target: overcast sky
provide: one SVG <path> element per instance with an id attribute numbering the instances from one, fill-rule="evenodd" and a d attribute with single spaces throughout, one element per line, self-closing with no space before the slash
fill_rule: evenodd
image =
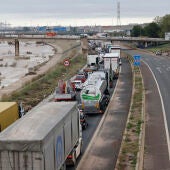
<path id="1" fill-rule="evenodd" d="M 0 22 L 4 22 L 12 24 L 12 26 L 19 26 L 27 25 L 25 26 L 50 25 L 63 25 L 67 26 L 92 25 L 117 25 L 117 2 L 120 1 L 120 19 L 121 25 L 132 23 L 138 23 L 151 22 L 157 16 L 163 16 L 170 13 L 170 0 L 1 0 L 0 9 Z"/>

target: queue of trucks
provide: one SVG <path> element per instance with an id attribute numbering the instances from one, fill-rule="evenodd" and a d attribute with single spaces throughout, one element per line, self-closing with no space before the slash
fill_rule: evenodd
<path id="1" fill-rule="evenodd" d="M 19 169 L 26 170 L 30 169 L 35 170 L 56 170 L 65 169 L 66 165 L 76 165 L 76 160 L 81 153 L 82 149 L 82 129 L 88 125 L 83 119 L 85 114 L 93 114 L 104 113 L 110 99 L 109 90 L 111 76 L 114 76 L 115 70 L 119 73 L 119 65 L 118 61 L 120 58 L 120 53 L 112 51 L 109 53 L 100 53 L 96 56 L 87 56 L 87 67 L 83 69 L 83 73 L 79 73 L 77 74 L 84 78 L 78 79 L 77 76 L 72 80 L 64 81 L 60 80 L 55 91 L 54 101 L 50 101 L 29 111 L 26 115 L 22 116 L 22 108 L 16 103 L 0 103 L 0 130 L 2 131 L 0 134 L 0 170 L 17 170 Z M 80 90 L 80 102 L 77 106 L 76 98 L 77 90 Z M 78 80 L 81 81 L 77 87 L 75 83 Z M 109 42 L 108 48 L 112 47 Z M 113 71 L 113 75 L 109 73 Z"/>
<path id="2" fill-rule="evenodd" d="M 113 46 L 111 42 L 104 42 L 103 47 L 100 47 L 101 51 L 98 51 L 98 47 L 97 50 L 97 54 L 91 55 L 87 55 L 87 65 L 83 70 L 83 75 L 78 73 L 73 80 L 71 80 L 70 84 L 67 89 L 66 91 L 62 92 L 62 93 L 56 90 L 55 99 L 55 101 L 59 101 L 76 100 L 74 91 L 79 90 L 80 90 L 80 97 L 81 101 L 80 102 L 82 105 L 81 110 L 83 110 L 84 114 L 89 114 L 104 113 L 105 110 L 109 102 L 109 92 L 108 90 L 110 86 L 111 88 L 113 83 L 113 79 L 119 78 L 118 77 L 119 73 L 120 61 L 120 46 L 118 45 L 114 45 Z M 62 89 L 59 85 L 57 89 Z M 85 77 L 84 75 L 87 75 L 85 81 Z M 77 78 L 77 77 L 81 77 L 82 78 Z M 65 85 L 64 88 L 65 90 Z"/>
<path id="3" fill-rule="evenodd" d="M 116 45 L 112 45 L 111 42 L 105 42 L 103 48 L 101 48 L 101 52 L 98 52 L 98 55 L 88 55 L 87 58 L 87 67 L 83 70 L 88 72 L 88 77 L 85 83 L 83 83 L 83 87 L 80 93 L 81 102 L 82 106 L 82 110 L 83 110 L 85 114 L 104 113 L 105 110 L 109 102 L 110 97 L 109 96 L 109 88 L 112 87 L 113 82 L 113 78 L 114 79 L 118 78 L 120 65 L 120 46 Z"/>

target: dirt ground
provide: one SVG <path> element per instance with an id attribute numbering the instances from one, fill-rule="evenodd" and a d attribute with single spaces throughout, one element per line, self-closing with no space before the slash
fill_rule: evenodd
<path id="1" fill-rule="evenodd" d="M 73 46 L 79 43 L 78 41 L 72 40 L 69 41 L 65 40 L 49 40 L 45 42 L 47 43 L 54 47 L 56 51 L 55 55 L 45 64 L 38 69 L 34 75 L 29 75 L 25 76 L 18 81 L 0 90 L 0 98 L 1 100 L 3 96 L 10 95 L 10 94 L 18 89 L 22 88 L 24 85 L 30 82 L 37 77 L 43 75 L 49 70 L 54 67 L 57 63 L 63 59 L 63 57 L 67 57 L 65 56 L 69 55 L 69 52 L 64 55 L 63 56 L 63 52 L 67 50 Z"/>

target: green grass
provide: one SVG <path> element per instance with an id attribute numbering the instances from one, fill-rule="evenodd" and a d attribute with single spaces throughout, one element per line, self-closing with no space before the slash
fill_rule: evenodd
<path id="1" fill-rule="evenodd" d="M 155 53 L 157 51 L 162 51 L 162 52 L 166 51 L 170 51 L 170 43 L 166 44 L 165 44 L 154 47 L 148 48 L 148 50 Z"/>
<path id="2" fill-rule="evenodd" d="M 141 132 L 141 126 L 143 122 L 143 121 L 141 116 L 143 104 L 142 106 L 143 100 L 143 84 L 141 75 L 139 67 L 133 67 L 133 58 L 130 56 L 128 56 L 129 62 L 131 63 L 133 75 L 134 83 L 134 92 L 132 96 L 132 101 L 129 114 L 129 120 L 126 126 L 125 137 L 123 141 L 122 142 L 122 146 L 121 144 L 122 151 L 119 156 L 120 157 L 118 167 L 119 170 L 123 170 L 120 168 L 127 169 L 135 169 L 137 161 L 137 154 L 139 151 L 139 136 Z"/>
<path id="3" fill-rule="evenodd" d="M 15 101 L 19 102 L 22 101 L 24 105 L 24 107 L 33 107 L 35 106 L 46 97 L 52 93 L 55 89 L 58 83 L 58 80 L 63 79 L 63 80 L 67 80 L 71 78 L 72 76 L 76 74 L 78 70 L 79 70 L 84 66 L 86 62 L 85 58 L 82 57 L 82 55 L 77 55 L 79 56 L 74 57 L 71 59 L 70 60 L 70 65 L 68 68 L 64 67 L 62 63 L 58 63 L 54 69 L 44 75 L 45 76 L 40 77 L 34 81 L 29 83 L 26 85 L 21 89 L 20 90 L 13 93 L 9 96 L 4 96 L 2 99 L 2 101 Z"/>

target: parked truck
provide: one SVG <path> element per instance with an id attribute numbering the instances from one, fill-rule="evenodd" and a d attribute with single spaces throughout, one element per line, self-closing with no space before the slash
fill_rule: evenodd
<path id="1" fill-rule="evenodd" d="M 0 102 L 0 132 L 2 131 L 18 119 L 19 119 L 19 113 L 18 104 L 15 102 Z"/>
<path id="2" fill-rule="evenodd" d="M 106 79 L 104 79 L 102 72 L 100 77 L 99 73 L 97 76 L 95 73 L 92 73 L 89 77 L 84 84 L 84 86 L 82 90 L 81 91 L 80 95 L 82 106 L 82 108 L 85 114 L 101 113 L 105 113 L 104 112 L 109 102 L 109 96 L 107 87 L 107 83 Z"/>
<path id="3" fill-rule="evenodd" d="M 64 169 L 66 163 L 71 164 L 75 164 L 76 158 L 80 155 L 81 151 L 82 143 L 82 132 L 80 122 L 80 116 L 78 111 L 76 102 L 48 102 L 42 106 L 35 109 L 29 112 L 22 118 L 17 121 L 9 127 L 4 130 L 0 135 L 0 170 L 29 170 L 27 169 L 35 170 L 57 170 Z"/>

